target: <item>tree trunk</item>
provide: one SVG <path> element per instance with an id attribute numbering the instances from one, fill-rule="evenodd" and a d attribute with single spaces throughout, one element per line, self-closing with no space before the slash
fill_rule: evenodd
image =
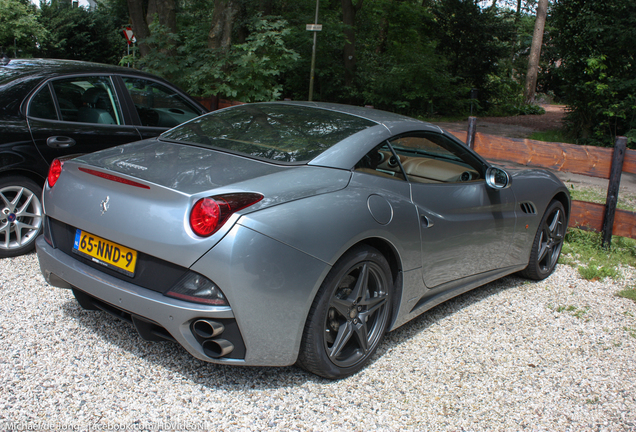
<path id="1" fill-rule="evenodd" d="M 139 52 L 142 57 L 148 54 L 152 48 L 143 41 L 150 35 L 150 33 L 148 26 L 145 20 L 145 16 L 143 10 L 143 0 L 127 0 L 130 18 L 131 18 L 133 31 L 138 42 Z"/>
<path id="2" fill-rule="evenodd" d="M 353 0 L 341 0 L 343 12 L 343 22 L 345 26 L 344 34 L 345 34 L 344 56 L 343 56 L 345 71 L 345 84 L 350 85 L 352 84 L 356 66 L 355 47 L 355 15 L 361 8 L 364 0 L 358 0 L 354 6 Z"/>
<path id="3" fill-rule="evenodd" d="M 155 15 L 157 15 L 160 24 L 167 27 L 171 33 L 176 33 L 176 9 L 175 0 L 148 0 L 148 9 L 146 17 L 146 23 L 151 24 L 154 19 Z"/>
<path id="4" fill-rule="evenodd" d="M 230 47 L 232 31 L 235 15 L 239 11 L 235 0 L 215 0 L 214 5 L 214 9 L 211 28 L 208 38 L 208 47 L 211 48 L 216 49 L 220 48 L 225 51 Z"/>
<path id="5" fill-rule="evenodd" d="M 528 62 L 528 67 L 524 92 L 524 99 L 526 103 L 533 103 L 535 98 L 537 78 L 544 30 L 547 13 L 548 0 L 539 0 L 530 54 Z"/>

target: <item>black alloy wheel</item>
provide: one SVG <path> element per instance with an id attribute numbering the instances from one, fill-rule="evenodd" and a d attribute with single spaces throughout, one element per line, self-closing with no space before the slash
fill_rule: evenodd
<path id="1" fill-rule="evenodd" d="M 564 240 L 567 227 L 567 220 L 565 210 L 561 202 L 554 200 L 549 205 L 541 221 L 533 242 L 529 263 L 527 268 L 521 272 L 523 276 L 530 279 L 539 280 L 545 279 L 555 270 Z"/>
<path id="2" fill-rule="evenodd" d="M 34 182 L 27 178 L 11 176 L 0 178 L 0 258 L 18 256 L 34 250 L 35 240 L 41 231 L 43 220 L 43 211 L 40 199 L 42 192 L 42 188 Z"/>
<path id="3" fill-rule="evenodd" d="M 314 301 L 306 324 L 298 362 L 300 366 L 311 372 L 326 378 L 335 379 L 344 378 L 357 372 L 363 367 L 376 350 L 387 329 L 391 312 L 392 293 L 393 287 L 390 268 L 384 256 L 372 247 L 357 247 L 348 252 L 336 263 L 323 283 Z"/>

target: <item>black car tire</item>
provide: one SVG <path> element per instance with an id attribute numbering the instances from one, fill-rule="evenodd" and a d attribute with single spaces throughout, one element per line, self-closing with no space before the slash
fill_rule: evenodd
<path id="1" fill-rule="evenodd" d="M 338 260 L 323 282 L 311 307 L 305 327 L 297 364 L 310 372 L 329 379 L 340 379 L 358 372 L 375 352 L 386 331 L 390 321 L 393 286 L 389 264 L 383 255 L 373 247 L 361 246 L 350 250 Z"/>
<path id="2" fill-rule="evenodd" d="M 527 268 L 522 271 L 521 275 L 527 278 L 535 280 L 543 280 L 552 274 L 556 267 L 563 243 L 567 227 L 566 224 L 566 214 L 563 204 L 559 201 L 553 200 L 549 205 L 540 223 L 532 245 L 529 262 Z"/>
<path id="3" fill-rule="evenodd" d="M 29 178 L 14 176 L 0 177 L 0 258 L 19 256 L 34 250 L 36 237 L 41 233 L 43 221 L 43 210 L 41 202 L 42 187 Z"/>

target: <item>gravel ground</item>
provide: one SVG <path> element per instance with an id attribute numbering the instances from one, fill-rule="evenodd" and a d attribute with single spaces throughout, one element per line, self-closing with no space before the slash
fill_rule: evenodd
<path id="1" fill-rule="evenodd" d="M 533 284 L 517 277 L 507 277 L 445 303 L 387 335 L 371 365 L 353 377 L 333 383 L 295 368 L 246 368 L 217 366 L 196 360 L 175 344 L 143 342 L 130 326 L 102 312 L 82 311 L 69 291 L 48 287 L 40 274 L 35 254 L 0 261 L 0 430 L 117 430 L 128 426 L 129 430 L 388 430 L 465 431 L 469 430 L 604 431 L 636 430 L 636 302 L 614 296 L 623 287 L 636 285 L 635 269 L 624 270 L 625 277 L 617 282 L 583 281 L 571 267 L 561 265 L 550 279 Z"/>

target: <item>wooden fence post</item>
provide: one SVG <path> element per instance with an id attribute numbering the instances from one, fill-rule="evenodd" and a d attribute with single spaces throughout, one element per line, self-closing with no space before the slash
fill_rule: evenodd
<path id="1" fill-rule="evenodd" d="M 626 137 L 617 137 L 615 143 L 610 173 L 602 230 L 602 246 L 608 249 L 611 243 L 612 233 L 621 177 L 626 148 L 627 141 Z"/>
<path id="2" fill-rule="evenodd" d="M 468 119 L 468 128 L 466 142 L 467 147 L 474 149 L 475 138 L 476 132 L 476 124 L 477 118 L 471 115 Z"/>

